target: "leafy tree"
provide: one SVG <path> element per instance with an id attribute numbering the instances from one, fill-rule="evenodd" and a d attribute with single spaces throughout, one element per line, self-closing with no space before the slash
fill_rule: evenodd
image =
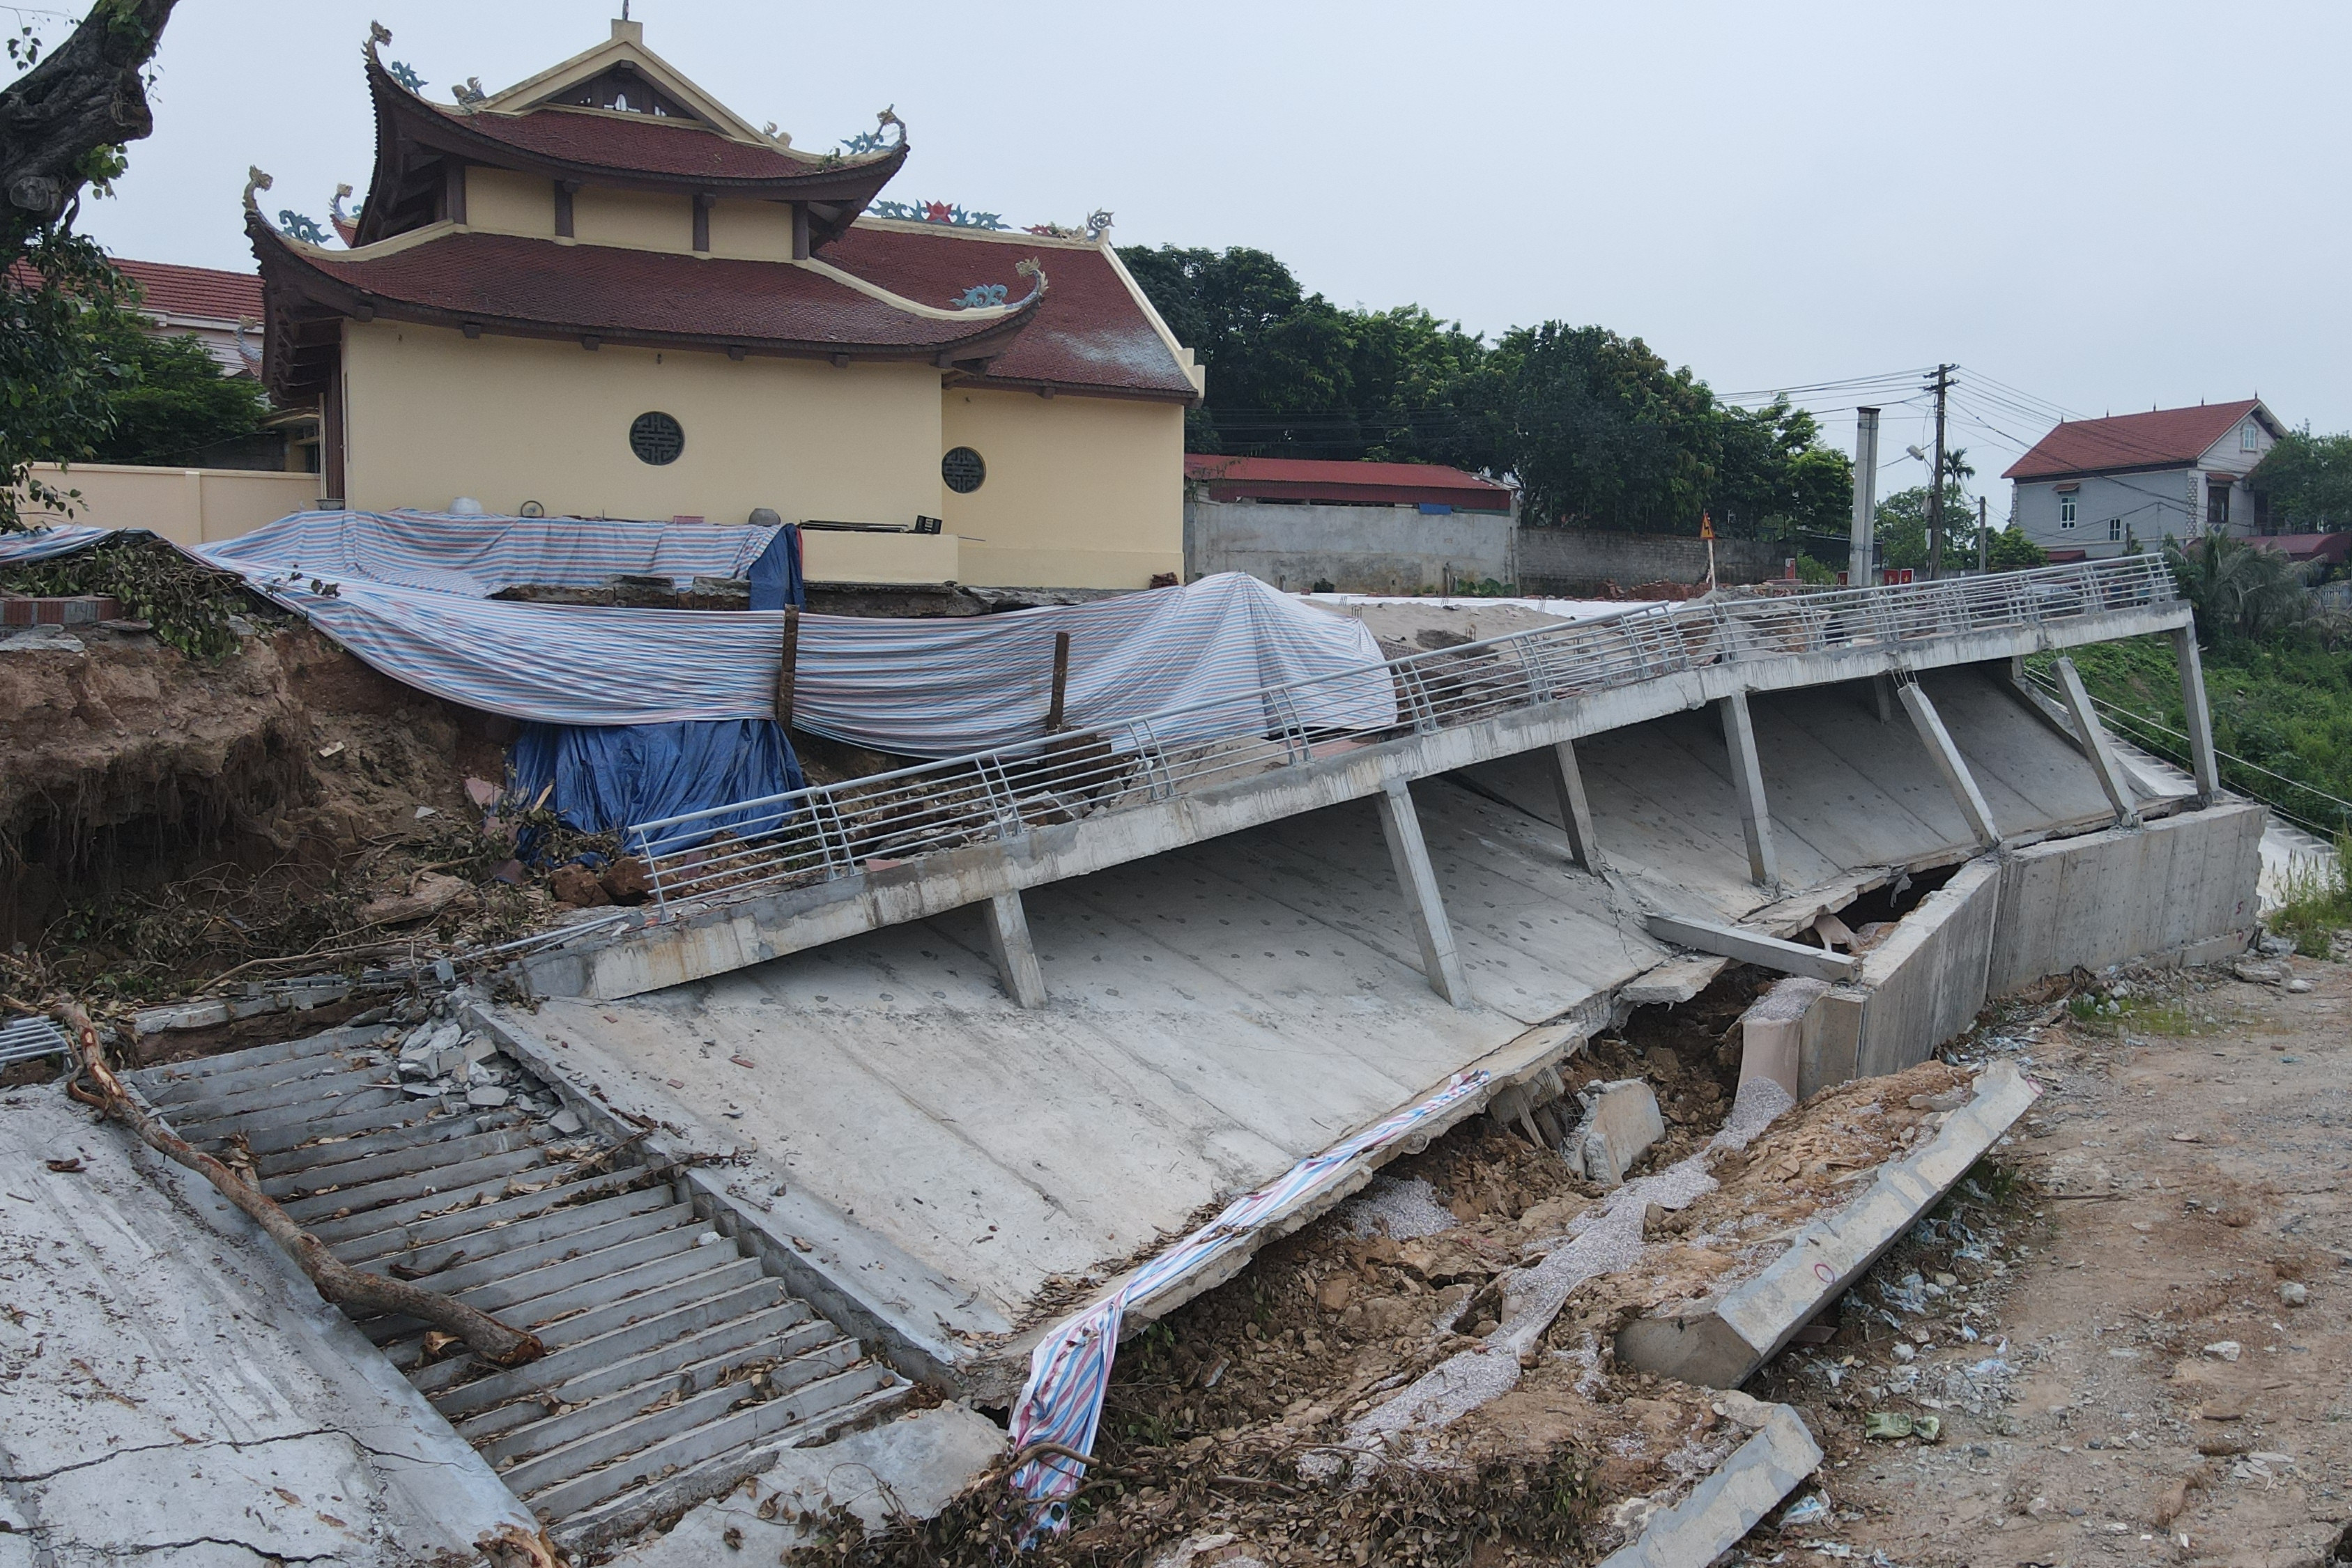
<path id="1" fill-rule="evenodd" d="M 1784 537 L 1791 529 L 1843 533 L 1850 524 L 1853 480 L 1851 458 L 1820 445 L 1818 423 L 1809 412 L 1790 407 L 1785 397 L 1754 412 L 1726 406 L 1718 412 L 1718 458 L 1708 509 L 1718 529 L 1734 535 Z"/>
<path id="2" fill-rule="evenodd" d="M 1877 557 L 1882 566 L 1923 570 L 1928 565 L 1928 489 L 1923 485 L 1899 491 L 1879 502 L 1875 515 Z M 1944 562 L 1948 572 L 1974 563 L 1976 522 L 1974 510 L 1957 481 L 1947 479 L 1943 508 Z"/>
<path id="3" fill-rule="evenodd" d="M 2268 500 L 2273 528 L 2278 531 L 2332 531 L 2352 527 L 2352 433 L 2314 437 L 2308 424 L 2278 440 L 2250 476 L 2252 486 Z"/>
<path id="4" fill-rule="evenodd" d="M 200 341 L 192 336 L 157 337 L 135 311 L 111 303 L 86 310 L 81 321 L 100 359 L 127 372 L 105 400 L 112 426 L 90 446 L 89 460 L 139 464 L 185 463 L 204 447 L 256 434 L 269 406 L 258 382 L 247 375 L 225 375 Z"/>
<path id="5" fill-rule="evenodd" d="M 2025 569 L 2049 564 L 2048 552 L 2027 536 L 2021 529 L 2012 526 L 1992 531 L 1988 551 L 1988 565 L 1992 570 Z"/>
<path id="6" fill-rule="evenodd" d="M 2168 536 L 2163 549 L 2183 595 L 2193 606 L 2200 640 L 2213 645 L 2232 639 L 2261 640 L 2273 638 L 2312 619 L 2315 601 L 2305 586 L 2302 569 L 2283 555 L 2225 535 L 2207 535 L 2183 547 Z"/>
<path id="7" fill-rule="evenodd" d="M 1714 473 L 1719 435 L 1712 395 L 1687 369 L 1673 370 L 1639 339 L 1626 339 L 1601 327 L 1571 328 L 1556 321 L 1507 333 L 1494 352 L 1505 400 L 1506 448 L 1525 492 L 1524 514 L 1530 521 L 1695 533 Z"/>
<path id="8" fill-rule="evenodd" d="M 30 26 L 5 41 L 6 55 L 20 72 L 0 93 L 0 531 L 21 528 L 20 495 L 45 508 L 67 504 L 71 497 L 28 479 L 31 465 L 89 458 L 112 426 L 111 397 L 134 379 L 136 371 L 109 354 L 84 318 L 88 311 L 121 303 L 126 285 L 93 243 L 71 230 L 85 186 L 104 194 L 124 166 L 123 145 L 152 132 L 145 73 L 174 0 L 98 0 L 61 47 L 46 54 Z"/>

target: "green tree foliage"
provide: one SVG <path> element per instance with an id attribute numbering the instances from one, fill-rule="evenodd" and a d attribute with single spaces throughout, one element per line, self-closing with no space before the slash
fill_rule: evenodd
<path id="1" fill-rule="evenodd" d="M 2279 641 L 2284 635 L 2314 620 L 2315 605 L 2301 568 L 2282 555 L 2224 535 L 2208 535 L 2183 547 L 2168 537 L 2164 550 L 2183 596 L 2193 605 L 2200 642 L 2214 646 L 2234 641 Z"/>
<path id="2" fill-rule="evenodd" d="M 98 360 L 123 370 L 106 400 L 110 426 L 91 445 L 89 460 L 132 464 L 187 463 L 205 447 L 256 434 L 268 405 L 257 381 L 247 375 L 225 375 L 200 341 L 191 336 L 158 337 L 136 311 L 110 304 L 86 310 L 81 319 Z"/>
<path id="3" fill-rule="evenodd" d="M 2012 526 L 1992 531 L 1988 552 L 1988 565 L 1992 570 L 2027 569 L 2049 564 L 2048 552 L 2030 538 L 2021 530 Z"/>
<path id="4" fill-rule="evenodd" d="M 1923 571 L 1928 564 L 1928 490 L 1923 484 L 1895 493 L 1880 501 L 1876 510 L 1876 547 L 1881 565 Z M 1947 572 L 1972 566 L 1976 559 L 1976 509 L 1957 480 L 1947 479 L 1943 514 L 1944 562 Z"/>
<path id="5" fill-rule="evenodd" d="M 1673 368 L 1639 339 L 1556 321 L 1512 331 L 1493 345 L 1415 305 L 1381 311 L 1342 309 L 1304 289 L 1279 259 L 1255 249 L 1205 249 L 1129 247 L 1120 255 L 1179 339 L 1195 349 L 1209 370 L 1209 397 L 1187 422 L 1190 449 L 1246 455 L 1433 461 L 1520 480 L 1529 520 L 1568 525 L 1696 532 L 1705 513 L 1726 533 L 1781 535 L 1793 528 L 1843 533 L 1851 499 L 1850 460 L 1821 446 L 1812 416 L 1782 402 L 1754 412 L 1722 406 L 1687 368 Z"/>
<path id="6" fill-rule="evenodd" d="M 2276 442 L 2250 477 L 2252 487 L 2267 499 L 2273 531 L 2331 531 L 2352 528 L 2352 433 L 2314 437 L 2307 424 Z"/>
<path id="7" fill-rule="evenodd" d="M 28 482 L 31 465 L 87 458 L 113 427 L 112 398 L 135 379 L 135 369 L 107 353 L 85 316 L 121 301 L 126 286 L 95 245 L 72 231 L 83 188 L 104 194 L 124 166 L 123 145 L 152 129 L 145 97 L 146 71 L 174 0 L 98 0 L 60 47 L 46 53 L 29 25 L 6 41 L 5 54 L 17 74 L 0 92 L 0 531 L 21 528 L 20 496 L 46 508 L 70 500 L 49 486 Z"/>

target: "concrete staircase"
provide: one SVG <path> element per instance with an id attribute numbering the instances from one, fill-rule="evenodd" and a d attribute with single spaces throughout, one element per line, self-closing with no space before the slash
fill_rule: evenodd
<path id="1" fill-rule="evenodd" d="M 411 1319 L 362 1316 L 355 1321 L 563 1543 L 581 1548 L 618 1539 L 660 1515 L 728 1490 L 785 1448 L 821 1444 L 903 1409 L 914 1387 L 798 1299 L 697 1214 L 667 1171 L 637 1163 L 631 1142 L 601 1135 L 513 1062 L 448 1024 L 352 1029 L 132 1074 L 132 1082 L 180 1135 L 233 1162 L 247 1160 L 265 1190 L 346 1263 L 434 1288 L 541 1337 L 548 1353 L 521 1368 L 492 1369 Z"/>

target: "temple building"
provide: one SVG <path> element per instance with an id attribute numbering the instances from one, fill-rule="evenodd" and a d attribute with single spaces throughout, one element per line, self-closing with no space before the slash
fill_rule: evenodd
<path id="1" fill-rule="evenodd" d="M 1086 229 L 982 227 L 953 209 L 882 205 L 913 218 L 868 212 L 909 156 L 906 128 L 891 111 L 842 151 L 809 154 L 730 110 L 644 46 L 641 24 L 621 20 L 604 43 L 495 95 L 461 86 L 454 106 L 428 102 L 373 28 L 364 67 L 378 131 L 373 182 L 340 247 L 294 237 L 269 224 L 247 185 L 246 220 L 265 283 L 264 374 L 280 402 L 320 410 L 320 491 L 354 509 L 446 508 L 462 496 L 497 512 L 746 521 L 758 510 L 806 525 L 807 572 L 817 580 L 1139 588 L 1182 569 L 1183 411 L 1202 396 L 1203 375 L 1118 259 L 1103 214 Z"/>

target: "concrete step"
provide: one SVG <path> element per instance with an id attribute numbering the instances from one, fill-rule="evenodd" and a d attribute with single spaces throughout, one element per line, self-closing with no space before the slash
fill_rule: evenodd
<path id="1" fill-rule="evenodd" d="M 395 1264 L 419 1278 L 459 1266 L 468 1260 L 499 1256 L 503 1248 L 524 1247 L 580 1234 L 614 1220 L 664 1208 L 678 1201 L 674 1188 L 666 1182 L 605 1197 L 604 1185 L 592 1182 L 562 1187 L 477 1208 L 470 1215 L 458 1215 L 382 1233 L 332 1249 L 341 1259 L 371 1272 L 389 1274 Z M 533 1206 L 537 1202 L 568 1191 L 575 1194 L 567 1206 Z M 399 1246 L 399 1237 L 429 1228 L 438 1233 L 406 1247 Z M 460 1227 L 459 1221 L 475 1219 L 471 1228 Z"/>
<path id="2" fill-rule="evenodd" d="M 849 1369 L 864 1356 L 856 1342 L 836 1337 L 788 1359 L 775 1359 L 764 1346 L 749 1347 L 688 1363 L 669 1373 L 620 1388 L 601 1397 L 517 1426 L 474 1445 L 494 1466 L 500 1467 L 554 1451 L 582 1437 L 616 1427 L 669 1401 L 680 1405 L 734 1384 L 739 1393 L 753 1392 L 749 1373 L 764 1369 L 767 1378 L 756 1390 L 764 1394 L 783 1394 Z"/>
<path id="3" fill-rule="evenodd" d="M 345 1095 L 361 1087 L 397 1087 L 400 1081 L 394 1058 L 378 1050 L 362 1049 L 337 1052 L 281 1069 L 281 1076 L 257 1075 L 256 1082 L 216 1091 L 208 1081 L 188 1086 L 183 1100 L 156 1105 L 168 1115 L 177 1110 L 181 1119 L 200 1123 L 226 1117 L 254 1117 L 285 1108 L 314 1105 L 323 1100 Z"/>
<path id="4" fill-rule="evenodd" d="M 329 1217 L 362 1217 L 366 1211 L 489 1188 L 495 1190 L 518 1174 L 542 1163 L 546 1156 L 541 1145 L 533 1144 L 519 1149 L 478 1156 L 455 1164 L 433 1168 L 281 1204 L 289 1216 L 302 1224 Z"/>
<path id="5" fill-rule="evenodd" d="M 455 1294 L 537 1268 L 582 1257 L 599 1255 L 613 1247 L 665 1231 L 698 1224 L 690 1205 L 673 1204 L 667 1206 L 615 1215 L 585 1229 L 556 1235 L 537 1241 L 485 1232 L 478 1244 L 492 1249 L 470 1262 L 456 1261 L 448 1248 L 441 1254 L 454 1258 L 450 1266 L 428 1272 L 409 1271 L 406 1277 L 426 1289 Z"/>
<path id="6" fill-rule="evenodd" d="M 576 1544 L 611 1539 L 687 1505 L 725 1492 L 764 1466 L 758 1455 L 775 1448 L 813 1447 L 887 1419 L 907 1406 L 913 1386 L 892 1376 L 859 1398 L 802 1414 L 801 1394 L 744 1406 L 699 1429 L 523 1500 L 563 1542 Z M 877 1373 L 875 1368 L 842 1374 L 855 1381 Z M 804 1393 L 830 1395 L 822 1384 Z"/>
<path id="7" fill-rule="evenodd" d="M 352 1159 L 300 1167 L 264 1180 L 264 1192 L 282 1204 L 329 1192 L 348 1192 L 404 1176 L 444 1170 L 478 1157 L 535 1147 L 546 1142 L 546 1135 L 526 1125 L 498 1128 L 448 1140 L 421 1138 L 403 1146 Z M 415 1130 L 422 1134 L 432 1127 Z"/>
<path id="8" fill-rule="evenodd" d="M 477 1445 L 541 1418 L 555 1405 L 572 1406 L 684 1374 L 696 1366 L 749 1355 L 783 1361 L 832 1343 L 848 1343 L 829 1321 L 814 1317 L 805 1304 L 795 1300 L 746 1315 L 734 1316 L 623 1360 L 594 1364 L 558 1384 L 527 1396 L 510 1396 L 454 1424 L 462 1436 Z"/>
<path id="9" fill-rule="evenodd" d="M 705 1296 L 727 1292 L 763 1277 L 757 1262 L 730 1255 L 715 1268 L 558 1321 L 532 1328 L 545 1348 L 551 1352 L 684 1307 Z M 404 1370 L 419 1365 L 422 1358 L 418 1341 L 405 1340 L 384 1347 L 388 1358 Z M 429 1394 L 435 1385 L 420 1375 L 411 1380 Z"/>
<path id="10" fill-rule="evenodd" d="M 321 1124 L 331 1119 L 401 1105 L 415 1100 L 398 1088 L 355 1082 L 352 1087 L 322 1091 L 316 1100 L 280 1105 L 247 1114 L 230 1110 L 218 1110 L 207 1105 L 203 1115 L 166 1116 L 178 1132 L 192 1142 L 203 1142 L 237 1132 L 253 1147 L 255 1133 L 272 1133 L 293 1128 L 306 1129 L 306 1137 L 319 1136 Z"/>
<path id="11" fill-rule="evenodd" d="M 773 1399 L 761 1400 L 744 1384 L 730 1384 L 629 1418 L 618 1425 L 500 1470 L 502 1479 L 544 1520 L 554 1520 L 610 1499 L 628 1488 L 659 1476 L 667 1466 L 699 1462 L 744 1443 L 819 1417 L 900 1382 L 887 1367 L 869 1364 L 819 1379 Z"/>
<path id="12" fill-rule="evenodd" d="M 155 1085 L 202 1080 L 223 1080 L 300 1058 L 317 1057 L 357 1046 L 379 1046 L 395 1049 L 401 1031 L 397 1026 L 380 1024 L 356 1027 L 341 1026 L 296 1039 L 221 1055 L 143 1068 L 123 1076 L 153 1103 L 157 1103 Z"/>
<path id="13" fill-rule="evenodd" d="M 800 1321 L 814 1317 L 804 1302 L 786 1299 L 782 1285 L 771 1277 L 758 1276 L 734 1289 L 688 1302 L 669 1311 L 613 1327 L 608 1331 L 575 1342 L 525 1365 L 461 1382 L 474 1363 L 463 1359 L 434 1363 L 412 1374 L 412 1381 L 452 1421 L 532 1394 L 560 1396 L 572 1384 L 658 1347 L 680 1342 L 712 1326 L 747 1320 L 772 1310 L 796 1313 Z"/>
<path id="14" fill-rule="evenodd" d="M 404 1207 L 420 1211 L 391 1217 L 383 1210 L 309 1227 L 342 1260 L 355 1267 L 475 1236 L 488 1227 L 556 1215 L 594 1197 L 662 1205 L 676 1199 L 667 1182 L 646 1185 L 648 1173 L 642 1168 L 626 1167 L 569 1182 L 555 1181 L 529 1192 L 503 1192 L 495 1202 L 465 1207 L 426 1200 Z"/>
<path id="15" fill-rule="evenodd" d="M 397 1057 L 369 1037 L 382 1032 L 369 1031 L 347 1040 L 331 1043 L 323 1049 L 263 1062 L 245 1062 L 245 1054 L 148 1069 L 131 1076 L 133 1082 L 158 1110 L 203 1102 L 220 1102 L 231 1097 L 263 1091 L 274 1086 L 347 1071 L 364 1063 L 392 1070 Z"/>
<path id="16" fill-rule="evenodd" d="M 395 1099 L 387 1097 L 377 1103 L 345 1109 L 313 1117 L 289 1114 L 269 1127 L 243 1122 L 231 1128 L 257 1159 L 310 1147 L 333 1148 L 320 1140 L 345 1139 L 424 1124 L 431 1119 L 446 1116 L 464 1110 L 462 1097 L 415 1097 L 403 1094 Z M 226 1137 L 225 1132 L 189 1141 L 216 1149 Z"/>
<path id="17" fill-rule="evenodd" d="M 447 1114 L 429 1113 L 422 1120 L 407 1119 L 384 1130 L 356 1134 L 330 1134 L 333 1142 L 312 1142 L 254 1158 L 254 1170 L 264 1180 L 299 1170 L 322 1182 L 331 1179 L 320 1174 L 334 1166 L 391 1152 L 439 1143 L 503 1127 L 521 1125 L 527 1119 L 522 1113 L 508 1110 L 484 1111 L 460 1111 Z"/>
<path id="18" fill-rule="evenodd" d="M 591 1253 L 562 1258 L 453 1294 L 458 1301 L 520 1327 L 531 1327 L 707 1269 L 709 1256 L 737 1257 L 731 1245 L 696 1258 L 698 1237 L 708 1233 L 698 1227 L 667 1228 Z M 408 1318 L 380 1317 L 362 1320 L 360 1327 L 380 1344 L 421 1331 L 422 1325 Z"/>

